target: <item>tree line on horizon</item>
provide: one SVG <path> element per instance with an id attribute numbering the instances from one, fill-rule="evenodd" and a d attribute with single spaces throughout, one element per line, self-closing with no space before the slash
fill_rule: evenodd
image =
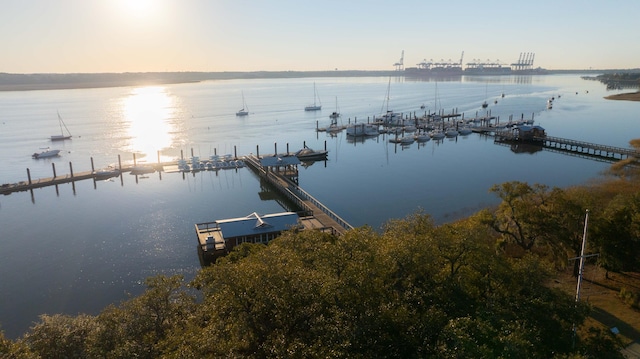
<path id="1" fill-rule="evenodd" d="M 292 358 L 622 358 L 620 341 L 609 330 L 585 324 L 592 308 L 585 302 L 576 302 L 574 296 L 549 284 L 553 277 L 568 266 L 568 258 L 580 256 L 587 208 L 589 212 L 589 249 L 600 254 L 590 260 L 610 272 L 640 272 L 640 169 L 637 157 L 615 163 L 605 180 L 565 189 L 514 181 L 492 186 L 490 190 L 502 200 L 499 205 L 454 222 L 437 225 L 423 212 L 387 222 L 379 233 L 367 226 L 354 229 L 339 237 L 316 231 L 288 231 L 267 245 L 244 243 L 211 266 L 201 269 L 194 280 L 186 284 L 181 276 L 157 276 L 146 279 L 147 290 L 139 296 L 107 307 L 99 315 L 44 315 L 22 337 L 10 341 L 0 331 L 0 356 L 8 358 Z M 638 307 L 638 292 L 628 305 Z M 632 142 L 633 147 L 640 148 L 640 139 Z"/>

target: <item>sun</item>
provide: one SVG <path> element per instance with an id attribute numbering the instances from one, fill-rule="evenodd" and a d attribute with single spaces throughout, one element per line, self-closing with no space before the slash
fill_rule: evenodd
<path id="1" fill-rule="evenodd" d="M 127 13 L 128 15 L 140 18 L 152 16 L 156 9 L 157 1 L 151 0 L 120 0 L 120 6 L 123 12 Z"/>

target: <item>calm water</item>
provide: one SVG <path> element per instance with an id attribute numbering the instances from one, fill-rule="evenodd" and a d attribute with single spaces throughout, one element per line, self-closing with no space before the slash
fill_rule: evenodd
<path id="1" fill-rule="evenodd" d="M 390 218 L 401 218 L 422 208 L 439 223 L 465 216 L 497 202 L 487 191 L 492 184 L 515 180 L 565 187 L 597 177 L 609 164 L 546 151 L 519 155 L 485 137 L 474 135 L 401 147 L 388 143 L 388 136 L 354 142 L 341 133 L 334 137 L 315 131 L 316 124 L 328 126 L 330 113 L 339 107 L 343 123 L 365 120 L 386 110 L 388 78 L 320 78 L 222 81 L 147 87 L 17 92 L 0 92 L 0 184 L 26 180 L 28 167 L 33 178 L 51 177 L 53 162 L 58 174 L 69 173 L 69 161 L 75 172 L 91 170 L 90 157 L 97 168 L 116 163 L 120 154 L 123 163 L 132 161 L 134 152 L 138 161 L 157 162 L 159 150 L 162 161 L 193 153 L 205 158 L 214 153 L 270 153 L 301 148 L 304 142 L 312 148 L 328 147 L 330 160 L 300 168 L 300 185 L 354 226 L 369 225 L 377 229 Z M 236 171 L 202 172 L 196 174 L 156 173 L 140 178 L 128 174 L 108 181 L 83 181 L 0 197 L 0 327 L 11 339 L 23 333 L 41 313 L 96 314 L 105 306 L 142 292 L 144 278 L 158 274 L 182 274 L 189 279 L 199 270 L 194 223 L 246 215 L 252 212 L 271 213 L 284 210 L 260 185 L 260 181 L 247 168 Z M 601 83 L 583 80 L 577 75 L 465 78 L 454 81 L 414 81 L 396 77 L 390 81 L 389 110 L 422 114 L 421 105 L 447 112 L 456 109 L 469 118 L 481 113 L 480 105 L 486 98 L 491 114 L 506 122 L 511 117 L 532 117 L 553 136 L 624 147 L 634 137 L 639 103 L 603 100 L 607 93 Z M 49 136 L 60 132 L 56 112 L 60 113 L 74 138 L 63 143 L 50 143 Z M 30 154 L 47 145 L 62 150 L 59 158 L 34 160 Z M 319 112 L 304 112 L 304 106 L 313 102 L 314 81 L 324 109 Z M 238 119 L 234 113 L 242 107 L 242 91 L 251 115 Z M 545 108 L 547 98 L 560 95 L 551 111 Z"/>

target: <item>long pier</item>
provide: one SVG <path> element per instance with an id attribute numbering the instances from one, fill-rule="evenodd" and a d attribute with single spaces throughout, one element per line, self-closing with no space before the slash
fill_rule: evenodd
<path id="1" fill-rule="evenodd" d="M 313 227 L 322 229 L 325 228 L 330 228 L 333 234 L 340 235 L 344 234 L 347 230 L 354 229 L 351 225 L 300 187 L 286 176 L 287 171 L 273 171 L 262 166 L 259 158 L 254 155 L 244 156 L 245 163 L 255 172 L 271 184 L 282 194 L 304 211 L 311 215 L 306 218 L 302 218 L 304 222 L 316 220 L 321 226 L 313 225 Z"/>
<path id="2" fill-rule="evenodd" d="M 640 151 L 634 149 L 611 146 L 563 138 L 549 136 L 539 137 L 533 137 L 525 141 L 518 139 L 516 134 L 510 131 L 501 131 L 492 133 L 497 143 L 516 143 L 520 142 L 529 144 L 538 145 L 543 148 L 547 148 L 561 151 L 569 153 L 585 155 L 591 157 L 604 158 L 612 161 L 616 161 L 632 157 L 640 157 Z"/>

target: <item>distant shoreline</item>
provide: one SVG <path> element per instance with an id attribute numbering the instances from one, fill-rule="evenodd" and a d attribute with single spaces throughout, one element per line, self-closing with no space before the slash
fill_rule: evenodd
<path id="1" fill-rule="evenodd" d="M 245 72 L 161 72 L 117 73 L 87 73 L 51 74 L 44 73 L 36 74 L 20 74 L 0 73 L 0 92 L 7 91 L 27 91 L 100 88 L 138 86 L 148 86 L 185 83 L 192 83 L 215 80 L 262 79 L 292 78 L 329 77 L 405 77 L 405 73 L 401 71 L 389 70 L 384 71 L 366 70 L 334 70 L 332 71 L 267 71 Z M 607 73 L 613 70 L 547 70 L 544 74 L 591 73 Z M 474 76 L 472 75 L 459 75 L 463 76 Z"/>
<path id="2" fill-rule="evenodd" d="M 376 76 L 404 76 L 396 71 L 283 71 L 281 72 L 160 72 L 138 73 L 105 73 L 83 74 L 16 74 L 0 73 L 0 91 L 22 91 L 95 88 L 138 86 L 148 86 L 185 83 L 193 83 L 214 80 L 286 78 L 321 77 L 353 77 Z"/>
<path id="3" fill-rule="evenodd" d="M 615 100 L 636 101 L 640 101 L 640 91 L 636 92 L 630 93 L 624 93 L 607 96 L 606 95 L 605 99 L 611 100 Z"/>

